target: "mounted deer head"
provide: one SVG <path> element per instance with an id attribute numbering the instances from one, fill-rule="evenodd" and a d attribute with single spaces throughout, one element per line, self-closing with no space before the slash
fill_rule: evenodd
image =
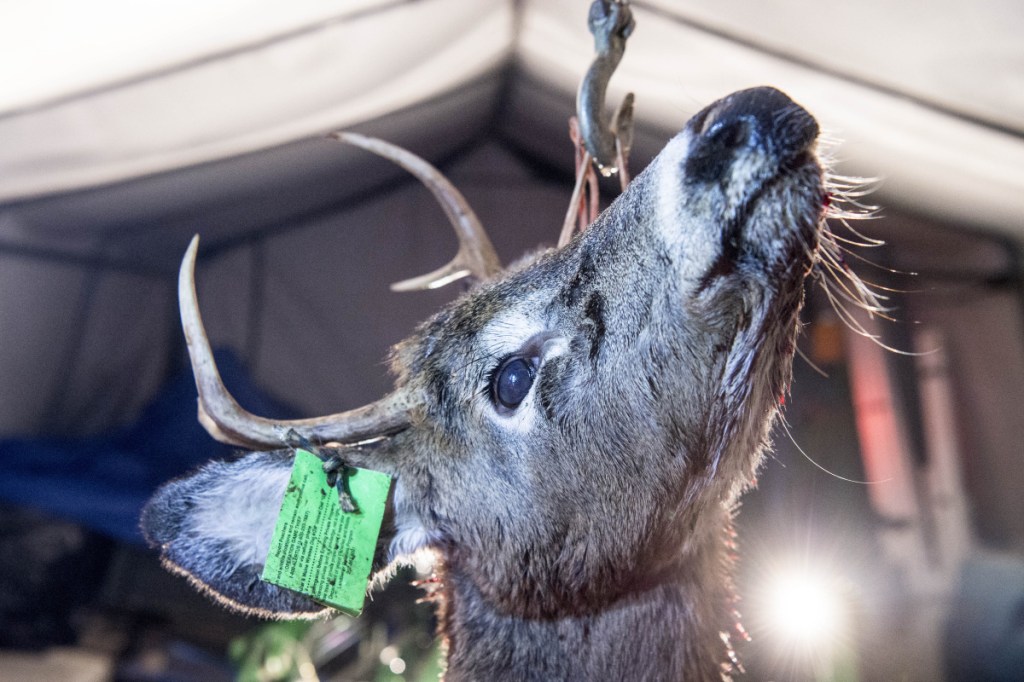
<path id="1" fill-rule="evenodd" d="M 241 410 L 221 384 L 200 322 L 192 276 L 196 244 L 186 254 L 180 287 L 182 315 L 199 389 L 201 418 L 214 437 L 249 448 L 276 450 L 212 464 L 159 490 L 145 511 L 142 526 L 169 566 L 236 609 L 279 618 L 323 613 L 321 605 L 258 579 L 291 466 L 283 432 L 292 428 L 316 444 L 338 443 L 336 461 L 386 472 L 395 477 L 390 557 L 427 547 L 439 554 L 440 634 L 448 640 L 448 679 L 711 679 L 727 674 L 733 657 L 728 638 L 737 628 L 731 584 L 733 510 L 740 492 L 752 481 L 790 377 L 805 279 L 836 246 L 823 219 L 829 202 L 816 152 L 817 124 L 809 114 L 776 89 L 759 88 L 734 93 L 699 112 L 591 227 L 567 245 L 499 274 L 493 252 L 460 196 L 427 168 L 414 169 L 442 199 L 464 231 L 458 260 L 430 281 L 467 271 L 481 283 L 420 326 L 391 356 L 396 389 L 377 403 L 347 413 L 287 423 L 260 419 Z M 413 165 L 411 155 L 368 139 L 349 135 L 344 139 Z"/>

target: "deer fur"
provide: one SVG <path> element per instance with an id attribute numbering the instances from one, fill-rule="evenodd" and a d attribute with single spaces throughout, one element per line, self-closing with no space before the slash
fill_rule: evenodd
<path id="1" fill-rule="evenodd" d="M 828 199 L 816 150 L 817 124 L 809 114 L 776 89 L 758 88 L 732 94 L 699 112 L 592 226 L 562 249 L 545 251 L 477 287 L 426 321 L 392 352 L 395 393 L 408 408 L 408 425 L 362 445 L 341 446 L 338 461 L 385 472 L 395 477 L 390 559 L 425 547 L 438 555 L 439 634 L 447 644 L 447 680 L 705 680 L 727 678 L 735 663 L 730 641 L 739 633 L 731 576 L 734 557 L 732 519 L 739 495 L 753 479 L 790 378 L 805 277 L 816 263 Z M 169 566 L 235 609 L 276 617 L 322 614 L 323 606 L 258 579 L 290 464 L 287 450 L 214 463 L 159 490 L 143 514 L 143 530 Z M 513 410 L 497 403 L 492 385 L 507 358 L 523 357 L 536 372 L 528 393 Z"/>

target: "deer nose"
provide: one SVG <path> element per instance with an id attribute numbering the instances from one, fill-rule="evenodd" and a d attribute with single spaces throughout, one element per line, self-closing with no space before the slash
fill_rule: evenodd
<path id="1" fill-rule="evenodd" d="M 810 114 L 779 90 L 767 86 L 737 92 L 711 105 L 695 116 L 688 125 L 693 139 L 686 166 L 687 177 L 699 182 L 713 182 L 721 179 L 736 157 L 738 151 L 745 149 L 762 151 L 782 162 L 805 151 L 817 137 L 819 130 L 817 122 Z"/>

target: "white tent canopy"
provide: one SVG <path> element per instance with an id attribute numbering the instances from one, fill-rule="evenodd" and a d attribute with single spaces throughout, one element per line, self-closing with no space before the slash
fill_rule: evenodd
<path id="1" fill-rule="evenodd" d="M 52 0 L 4 7 L 0 29 L 0 201 L 15 202 L 104 185 L 255 153 L 371 121 L 478 83 L 504 81 L 474 105 L 479 127 L 488 124 L 496 106 L 521 112 L 530 125 L 503 127 L 517 143 L 559 162 L 569 156 L 559 144 L 577 83 L 593 54 L 584 0 L 459 2 L 455 0 L 267 1 L 148 3 L 106 0 L 85 4 Z M 732 90 L 767 83 L 781 87 L 814 112 L 826 130 L 843 143 L 838 153 L 843 173 L 882 178 L 881 201 L 956 222 L 1020 237 L 1024 212 L 1024 127 L 1023 12 L 1008 0 L 920 5 L 881 2 L 769 3 L 652 0 L 632 3 L 639 26 L 610 90 L 614 102 L 628 89 L 637 93 L 640 126 L 664 137 L 704 104 Z M 410 120 L 394 135 L 433 138 L 451 133 L 442 118 L 427 129 L 422 120 Z"/>

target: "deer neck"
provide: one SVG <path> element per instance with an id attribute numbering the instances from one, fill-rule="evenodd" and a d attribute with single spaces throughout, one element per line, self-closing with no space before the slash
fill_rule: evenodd
<path id="1" fill-rule="evenodd" d="M 562 680 L 629 679 L 700 680 L 727 679 L 736 659 L 729 640 L 742 632 L 734 606 L 735 597 L 731 577 L 733 535 L 730 520 L 714 542 L 687 553 L 687 557 L 656 581 L 642 580 L 643 586 L 586 613 L 530 618 L 499 611 L 488 602 L 469 576 L 452 564 L 439 567 L 438 629 L 447 652 L 447 681 L 476 680 Z"/>

